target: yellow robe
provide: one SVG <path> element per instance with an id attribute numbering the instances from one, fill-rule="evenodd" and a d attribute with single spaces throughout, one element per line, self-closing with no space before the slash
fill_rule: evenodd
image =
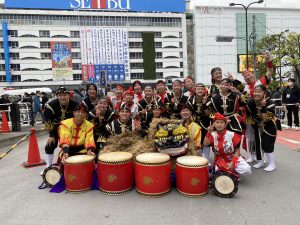
<path id="1" fill-rule="evenodd" d="M 76 126 L 76 125 L 73 118 L 71 118 L 61 122 L 61 125 L 60 125 L 58 130 L 59 134 L 59 146 L 61 147 L 65 144 L 70 145 L 70 151 L 72 147 L 76 147 L 83 146 L 83 149 L 79 152 L 82 153 L 86 152 L 86 149 L 93 147 L 93 148 L 97 147 L 95 145 L 93 133 L 93 129 L 94 125 L 90 122 L 84 119 L 81 125 L 80 126 Z"/>
<path id="2" fill-rule="evenodd" d="M 188 148 L 189 153 L 193 155 L 196 155 L 196 151 L 199 150 L 201 141 L 201 128 L 197 123 L 193 122 L 191 122 L 187 127 L 189 135 L 189 139 Z"/>

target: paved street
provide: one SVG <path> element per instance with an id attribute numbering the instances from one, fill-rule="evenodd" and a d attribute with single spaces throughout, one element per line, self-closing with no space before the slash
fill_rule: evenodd
<path id="1" fill-rule="evenodd" d="M 224 199 L 216 197 L 212 193 L 200 198 L 187 198 L 181 195 L 174 189 L 166 197 L 156 198 L 147 198 L 140 195 L 133 190 L 127 194 L 119 196 L 108 196 L 98 191 L 92 191 L 76 194 L 66 192 L 59 194 L 49 193 L 47 189 L 41 191 L 37 188 L 41 181 L 40 172 L 43 167 L 24 169 L 19 165 L 27 159 L 28 142 L 23 143 L 0 161 L 0 218 L 1 224 L 44 224 L 108 224 L 128 224 L 132 225 L 149 224 L 184 224 L 188 225 L 193 224 L 269 224 L 283 224 L 287 225 L 300 224 L 299 212 L 300 208 L 300 178 L 299 174 L 300 168 L 300 153 L 282 141 L 284 138 L 291 140 L 294 134 L 296 140 L 300 133 L 295 131 L 283 131 L 286 133 L 280 133 L 275 151 L 277 170 L 271 173 L 253 169 L 251 176 L 242 178 L 237 195 L 232 199 Z M 41 136 L 39 140 L 40 151 L 43 155 L 44 144 L 46 141 L 46 136 Z M 9 147 L 0 149 L 1 153 L 7 151 Z"/>

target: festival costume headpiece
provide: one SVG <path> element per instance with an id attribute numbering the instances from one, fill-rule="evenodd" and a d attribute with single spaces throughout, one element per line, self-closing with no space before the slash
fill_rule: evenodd
<path id="1" fill-rule="evenodd" d="M 122 110 L 126 110 L 130 112 L 131 112 L 130 108 L 128 107 L 126 103 L 123 102 L 121 105 L 119 110 L 121 111 Z"/>
<path id="2" fill-rule="evenodd" d="M 213 119 L 214 123 L 216 120 L 223 120 L 224 122 L 228 122 L 227 121 L 226 117 L 218 112 L 216 113 L 215 114 Z"/>
<path id="3" fill-rule="evenodd" d="M 88 113 L 89 110 L 88 109 L 84 103 L 81 103 L 79 104 L 75 107 L 73 111 L 78 111 L 78 110 Z"/>
<path id="4" fill-rule="evenodd" d="M 56 92 L 56 94 L 70 94 L 69 90 L 64 87 L 59 87 Z"/>
<path id="5" fill-rule="evenodd" d="M 128 94 L 129 95 L 134 96 L 134 93 L 132 87 L 128 87 L 130 88 L 124 92 L 124 95 Z"/>

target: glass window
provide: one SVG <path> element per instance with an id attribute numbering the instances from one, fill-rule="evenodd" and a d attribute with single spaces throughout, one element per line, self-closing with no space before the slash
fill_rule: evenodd
<path id="1" fill-rule="evenodd" d="M 76 49 L 80 48 L 80 42 L 71 42 L 71 47 L 75 49 Z"/>
<path id="2" fill-rule="evenodd" d="M 41 53 L 41 59 L 51 59 L 51 53 Z"/>
<path id="3" fill-rule="evenodd" d="M 50 31 L 46 30 L 40 30 L 39 32 L 39 36 L 42 37 L 50 37 Z"/>
<path id="4" fill-rule="evenodd" d="M 156 52 L 155 54 L 155 58 L 158 58 L 156 59 L 161 58 L 162 58 L 162 52 Z"/>
<path id="5" fill-rule="evenodd" d="M 6 82 L 6 76 L 4 75 L 0 75 L 0 82 Z M 1 67 L 0 70 L 1 72 Z"/>
<path id="6" fill-rule="evenodd" d="M 81 70 L 82 66 L 81 68 L 81 64 L 77 63 L 73 63 L 72 66 L 73 70 Z"/>
<path id="7" fill-rule="evenodd" d="M 11 77 L 13 82 L 21 82 L 21 75 L 12 75 Z"/>
<path id="8" fill-rule="evenodd" d="M 144 79 L 144 73 L 131 73 L 130 76 L 131 74 L 131 79 Z"/>
<path id="9" fill-rule="evenodd" d="M 18 31 L 16 30 L 8 30 L 8 36 L 13 37 L 18 37 Z"/>
<path id="10" fill-rule="evenodd" d="M 71 31 L 70 33 L 71 37 L 78 38 L 80 37 L 80 32 L 78 31 Z"/>
<path id="11" fill-rule="evenodd" d="M 161 62 L 157 62 L 155 63 L 156 69 L 163 68 L 163 63 Z"/>
<path id="12" fill-rule="evenodd" d="M 82 74 L 73 74 L 73 80 L 82 80 Z"/>
<path id="13" fill-rule="evenodd" d="M 40 42 L 40 48 L 50 48 L 50 42 Z"/>

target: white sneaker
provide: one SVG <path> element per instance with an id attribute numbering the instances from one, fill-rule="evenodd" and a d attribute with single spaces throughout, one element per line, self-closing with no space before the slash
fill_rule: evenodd
<path id="1" fill-rule="evenodd" d="M 40 176 L 42 176 L 44 172 L 45 169 L 44 169 L 40 172 Z"/>
<path id="2" fill-rule="evenodd" d="M 293 128 L 289 126 L 285 128 L 283 129 L 285 130 L 291 130 Z"/>
<path id="3" fill-rule="evenodd" d="M 258 160 L 258 164 L 257 162 L 253 167 L 257 169 L 261 168 L 265 165 L 264 164 L 263 160 Z"/>
<path id="4" fill-rule="evenodd" d="M 295 131 L 299 131 L 300 130 L 299 127 L 295 127 Z"/>
<path id="5" fill-rule="evenodd" d="M 252 163 L 256 160 L 255 159 L 251 154 L 250 157 L 245 161 L 248 163 Z"/>
<path id="6" fill-rule="evenodd" d="M 264 170 L 264 171 L 271 172 L 275 170 L 276 168 L 275 164 L 271 164 L 267 166 Z"/>

